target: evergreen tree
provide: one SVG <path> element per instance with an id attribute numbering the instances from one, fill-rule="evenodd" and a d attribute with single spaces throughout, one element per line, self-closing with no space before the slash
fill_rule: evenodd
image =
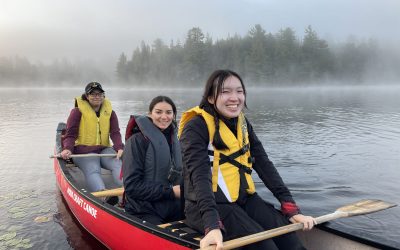
<path id="1" fill-rule="evenodd" d="M 127 58 L 125 54 L 123 52 L 120 56 L 118 61 L 117 64 L 116 72 L 118 80 L 123 82 L 127 82 L 129 77 L 128 72 Z"/>
<path id="2" fill-rule="evenodd" d="M 313 30 L 311 26 L 308 26 L 305 31 L 305 35 L 302 46 L 301 63 L 300 68 L 301 66 L 302 71 L 300 75 L 303 80 L 315 80 L 322 77 L 326 76 L 333 71 L 333 59 L 327 43 L 325 40 L 319 39 L 317 33 Z"/>
<path id="3" fill-rule="evenodd" d="M 249 31 L 248 38 L 251 45 L 249 53 L 246 60 L 246 71 L 248 72 L 250 80 L 254 82 L 259 82 L 264 81 L 269 77 L 267 77 L 270 72 L 268 72 L 267 63 L 268 58 L 267 47 L 267 39 L 265 30 L 260 26 L 262 25 L 257 24 Z"/>
<path id="4" fill-rule="evenodd" d="M 285 29 L 281 29 L 276 36 L 277 44 L 276 67 L 277 73 L 277 77 L 282 81 L 286 82 L 290 82 L 295 81 L 298 73 L 299 53 L 299 48 L 300 46 L 294 32 L 290 27 Z"/>
<path id="5" fill-rule="evenodd" d="M 184 67 L 185 75 L 190 82 L 194 84 L 201 80 L 204 73 L 204 69 L 206 61 L 206 59 L 204 35 L 200 28 L 194 27 L 188 31 L 188 32 L 184 47 Z"/>
<path id="6" fill-rule="evenodd" d="M 301 82 L 320 81 L 327 79 L 349 81 L 353 82 L 378 81 L 385 77 L 392 81 L 399 80 L 400 52 L 389 48 L 379 48 L 375 40 L 361 41 L 351 38 L 346 43 L 338 45 L 332 49 L 325 40 L 319 38 L 317 32 L 308 26 L 301 42 L 292 28 L 285 28 L 273 35 L 265 31 L 258 23 L 243 38 L 236 34 L 232 38 L 229 34 L 226 39 L 213 40 L 209 34 L 205 35 L 200 28 L 196 27 L 190 29 L 183 44 L 179 40 L 170 42 L 168 47 L 161 39 L 157 39 L 149 46 L 143 41 L 132 53 L 130 61 L 123 52 L 117 61 L 115 70 L 118 80 L 122 82 L 132 82 L 136 84 L 145 84 L 149 82 L 191 84 L 195 86 L 202 85 L 213 69 L 224 68 L 235 70 L 248 81 L 258 84 L 293 84 Z M 25 84 L 30 83 L 44 82 L 61 84 L 80 83 L 89 79 L 96 79 L 100 81 L 109 81 L 108 77 L 91 61 L 77 62 L 73 63 L 67 59 L 57 59 L 47 65 L 40 62 L 32 63 L 26 58 L 17 56 L 12 58 L 0 57 L 0 84 L 17 83 Z"/>

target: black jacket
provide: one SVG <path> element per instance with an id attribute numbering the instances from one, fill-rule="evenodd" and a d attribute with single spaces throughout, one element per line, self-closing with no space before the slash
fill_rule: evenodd
<path id="1" fill-rule="evenodd" d="M 215 199 L 215 197 L 220 197 L 219 193 L 214 194 L 212 190 L 212 185 L 209 158 L 207 151 L 207 147 L 209 143 L 209 134 L 205 120 L 200 116 L 196 116 L 186 124 L 180 139 L 182 149 L 183 161 L 183 169 L 185 192 L 186 206 L 197 206 L 197 211 L 199 211 L 204 229 L 217 228 L 220 220 Z M 246 120 L 248 127 L 251 156 L 254 158 L 253 168 L 266 186 L 280 202 L 287 202 L 295 204 L 290 192 L 283 182 L 279 174 L 273 164 L 269 159 L 261 143 L 255 134 L 251 124 Z M 224 121 L 231 130 L 236 134 L 235 127 L 235 119 Z M 188 200 L 186 193 L 194 193 L 196 200 Z M 188 221 L 192 217 L 197 221 L 196 215 L 186 214 Z M 185 211 L 196 211 L 193 207 L 189 209 Z"/>
<path id="2" fill-rule="evenodd" d="M 123 174 L 123 180 L 125 191 L 125 198 L 126 202 L 125 207 L 126 211 L 132 214 L 137 214 L 146 213 L 155 214 L 163 218 L 168 216 L 162 212 L 167 211 L 164 206 L 168 206 L 168 201 L 173 201 L 176 199 L 173 192 L 172 187 L 165 175 L 165 180 L 158 180 L 146 178 L 144 177 L 149 175 L 148 170 L 154 166 L 148 166 L 149 162 L 149 154 L 148 154 L 151 144 L 150 140 L 141 133 L 138 132 L 133 135 L 127 140 L 123 156 L 122 170 Z M 172 135 L 174 130 L 171 128 L 164 132 L 167 139 Z M 150 171 L 156 171 L 154 168 Z"/>

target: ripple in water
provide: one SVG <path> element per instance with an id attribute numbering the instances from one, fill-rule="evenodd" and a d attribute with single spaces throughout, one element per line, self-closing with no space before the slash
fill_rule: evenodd
<path id="1" fill-rule="evenodd" d="M 344 205 L 361 199 L 376 198 L 400 204 L 398 165 L 400 161 L 400 89 L 393 89 L 329 88 L 327 92 L 316 89 L 286 90 L 250 89 L 248 93 L 248 109 L 246 113 L 263 145 L 304 213 L 316 216 L 331 212 Z M 28 91 L 0 89 L 0 131 L 2 138 L 0 142 L 0 153 L 2 160 L 0 171 L 0 236 L 7 232 L 9 227 L 19 224 L 23 227 L 16 231 L 16 238 L 29 239 L 34 249 L 95 249 L 102 246 L 82 229 L 68 211 L 57 190 L 51 161 L 48 157 L 53 151 L 57 122 L 66 120 L 73 105 L 73 97 L 81 94 L 81 89 L 41 90 L 32 89 Z M 395 247 L 400 248 L 400 224 L 400 208 L 393 208 L 388 210 L 369 215 L 339 220 L 331 223 L 331 227 Z M 120 120 L 122 135 L 130 114 L 146 114 L 150 99 L 159 94 L 159 90 L 152 91 L 111 89 L 108 94 Z M 163 91 L 175 101 L 178 107 L 178 119 L 184 110 L 199 103 L 202 90 L 180 90 L 170 89 Z M 278 207 L 277 201 L 260 182 L 257 186 L 257 192 Z M 27 214 L 23 217 L 11 219 L 11 207 L 32 208 L 21 210 Z M 49 222 L 38 223 L 33 220 L 41 215 L 53 218 Z M 36 202 L 40 203 L 34 207 L 27 207 Z M 32 193 L 38 196 L 23 196 Z"/>

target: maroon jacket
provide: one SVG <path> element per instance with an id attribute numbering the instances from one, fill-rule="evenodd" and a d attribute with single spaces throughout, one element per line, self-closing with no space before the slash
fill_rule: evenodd
<path id="1" fill-rule="evenodd" d="M 87 146 L 81 145 L 75 146 L 75 140 L 77 139 L 79 132 L 79 127 L 82 114 L 81 113 L 78 108 L 72 109 L 67 121 L 67 124 L 65 138 L 63 142 L 63 149 L 69 149 L 72 153 L 76 154 L 99 153 L 106 147 L 101 145 L 91 146 Z M 123 149 L 124 146 L 122 142 L 118 120 L 116 113 L 113 110 L 110 119 L 110 137 L 114 145 L 113 146 L 114 150 L 118 151 L 119 149 Z"/>

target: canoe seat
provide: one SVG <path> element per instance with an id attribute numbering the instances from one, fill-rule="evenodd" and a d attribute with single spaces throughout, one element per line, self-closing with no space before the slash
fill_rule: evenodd
<path id="1" fill-rule="evenodd" d="M 200 241 L 203 236 L 202 234 L 186 225 L 183 221 L 174 221 L 176 222 L 172 222 L 158 225 L 158 227 L 160 227 L 169 230 L 175 234 L 176 234 L 181 238 L 192 241 L 194 240 L 196 241 Z"/>
<path id="2" fill-rule="evenodd" d="M 65 160 L 66 164 L 66 167 L 76 167 L 76 166 L 73 161 L 74 160 L 70 158 Z"/>
<path id="3" fill-rule="evenodd" d="M 83 172 L 73 163 L 66 163 L 66 167 L 68 168 L 68 171 L 73 177 L 76 182 L 79 183 L 81 188 L 87 189 L 86 182 Z M 114 183 L 111 171 L 103 168 L 101 168 L 101 172 L 102 178 L 106 187 L 109 189 L 113 189 L 119 187 Z"/>

